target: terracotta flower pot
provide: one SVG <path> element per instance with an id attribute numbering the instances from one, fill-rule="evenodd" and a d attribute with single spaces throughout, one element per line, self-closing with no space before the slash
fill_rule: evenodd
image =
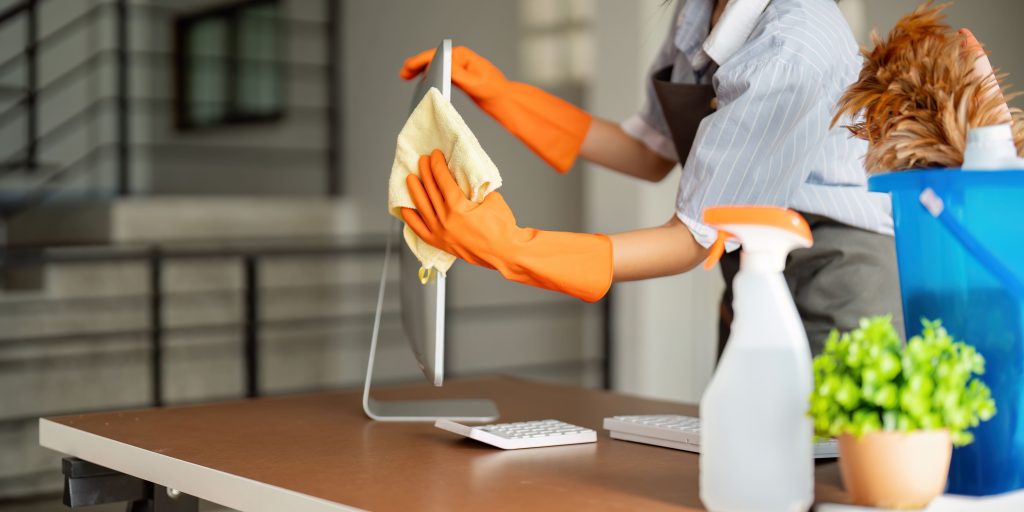
<path id="1" fill-rule="evenodd" d="M 895 509 L 912 509 L 923 508 L 933 499 L 942 493 L 946 483 L 952 450 L 951 438 L 947 430 L 908 432 L 877 432 L 866 435 L 859 439 L 850 435 L 839 435 L 839 461 L 843 482 L 852 502 L 858 505 Z"/>

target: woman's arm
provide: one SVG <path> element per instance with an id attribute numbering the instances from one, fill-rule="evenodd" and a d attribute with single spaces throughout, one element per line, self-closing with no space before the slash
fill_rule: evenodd
<path id="1" fill-rule="evenodd" d="M 616 124 L 594 117 L 566 101 L 525 83 L 511 81 L 492 63 L 465 47 L 457 47 L 452 50 L 452 82 L 469 95 L 475 103 L 517 137 L 559 172 L 567 172 L 577 156 L 631 176 L 650 181 L 661 181 L 676 164 L 649 150 L 645 145 L 629 136 Z M 434 50 L 427 50 L 406 60 L 400 74 L 406 80 L 419 76 L 433 59 Z"/>
<path id="2" fill-rule="evenodd" d="M 708 251 L 696 241 L 690 231 L 674 214 L 671 219 L 662 226 L 637 230 L 611 235 L 613 250 L 613 282 L 631 281 L 679 274 L 688 271 L 706 259 Z"/>
<path id="3" fill-rule="evenodd" d="M 610 236 L 581 233 L 555 232 L 519 227 L 510 208 L 499 191 L 491 192 L 480 204 L 469 200 L 456 182 L 441 152 L 435 149 L 430 156 L 421 156 L 419 163 L 419 175 L 408 174 L 406 184 L 415 209 L 402 208 L 402 216 L 408 227 L 427 243 L 474 264 L 499 271 L 506 279 L 568 294 L 589 301 L 596 301 L 605 294 L 613 281 L 624 281 L 656 277 L 684 272 L 705 258 L 706 250 L 697 243 L 686 226 L 674 218 L 661 227 L 633 231 Z"/>
<path id="4" fill-rule="evenodd" d="M 624 132 L 618 124 L 600 118 L 594 117 L 581 147 L 579 156 L 592 162 L 627 175 L 653 182 L 661 181 L 677 163 L 666 159 L 654 152 L 641 142 Z"/>

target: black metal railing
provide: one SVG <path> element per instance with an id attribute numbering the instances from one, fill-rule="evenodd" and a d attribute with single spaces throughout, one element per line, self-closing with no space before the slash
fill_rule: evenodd
<path id="1" fill-rule="evenodd" d="M 129 70 L 129 46 L 128 0 L 116 0 L 117 12 L 116 18 L 117 36 L 117 110 L 117 195 L 122 196 L 130 195 L 132 188 L 130 168 L 130 119 L 128 98 L 130 93 Z"/>
<path id="2" fill-rule="evenodd" d="M 41 35 L 39 17 L 42 6 L 65 0 L 22 0 L 0 12 L 0 32 L 21 24 L 25 35 L 23 48 L 0 63 L 0 78 L 22 70 L 22 84 L 0 84 L 0 93 L 14 99 L 0 109 L 0 130 L 23 124 L 23 143 L 0 158 L 0 216 L 8 218 L 36 205 L 61 191 L 63 184 L 90 171 L 94 173 L 101 158 L 112 159 L 114 175 L 110 189 L 89 191 L 91 196 L 128 196 L 136 192 L 133 171 L 134 156 L 149 154 L 150 146 L 132 138 L 135 109 L 156 107 L 171 110 L 176 98 L 132 93 L 132 67 L 157 66 L 170 70 L 175 59 L 175 51 L 131 48 L 132 28 L 155 23 L 170 25 L 176 17 L 185 14 L 178 5 L 168 2 L 137 3 L 126 0 L 110 0 L 99 3 Z M 284 73 L 314 72 L 324 85 L 325 95 L 322 106 L 282 105 L 291 120 L 322 123 L 325 134 L 323 148 L 280 148 L 282 152 L 306 152 L 324 163 L 323 191 L 332 197 L 341 193 L 340 166 L 341 97 L 340 38 L 341 5 L 335 0 L 322 0 L 327 19 L 319 20 L 282 18 L 282 23 L 296 26 L 295 33 L 312 33 L 310 25 L 321 27 L 325 58 L 322 64 L 285 59 L 279 63 Z M 50 58 L 44 50 L 56 47 L 74 35 L 105 20 L 111 21 L 116 30 L 114 47 L 98 49 L 42 83 L 39 71 L 42 59 Z M 97 98 L 73 108 L 58 123 L 41 130 L 40 114 L 49 99 L 105 69 L 100 63 L 111 63 L 115 74 L 113 94 Z M 88 128 L 88 122 L 106 114 L 114 119 L 113 141 L 99 141 L 83 152 L 60 161 L 51 161 L 41 157 L 46 149 L 58 147 L 72 135 Z M 219 151 L 222 156 L 237 155 L 237 148 L 203 144 L 206 155 Z M 3 179 L 16 177 L 31 177 L 31 188 L 6 186 Z M 247 150 L 270 151 L 266 148 L 251 147 Z"/>
<path id="3" fill-rule="evenodd" d="M 38 76 L 37 49 L 37 32 L 38 20 L 37 2 L 33 0 L 24 0 L 9 7 L 0 14 L 0 27 L 14 22 L 20 19 L 24 19 L 26 24 L 24 48 L 21 54 L 11 58 L 8 62 L 19 62 L 23 63 L 25 70 L 24 88 L 17 88 L 9 87 L 10 91 L 20 95 L 9 110 L 15 110 L 19 107 L 24 108 L 26 115 L 25 123 L 28 134 L 21 154 L 15 157 L 20 160 L 19 164 L 29 169 L 35 169 L 36 146 L 33 134 L 37 125 L 36 93 Z"/>
<path id="4" fill-rule="evenodd" d="M 239 262 L 244 276 L 240 293 L 245 308 L 240 328 L 242 334 L 244 387 L 246 397 L 259 396 L 259 338 L 262 330 L 268 324 L 260 318 L 261 288 L 261 264 L 268 259 L 285 257 L 294 258 L 328 257 L 335 258 L 382 254 L 385 246 L 380 238 L 370 237 L 314 243 L 299 241 L 292 243 L 281 241 L 270 245 L 208 246 L 177 247 L 156 245 L 128 247 L 105 246 L 99 247 L 33 249 L 23 248 L 0 251 L 0 268 L 9 273 L 28 267 L 43 268 L 47 265 L 77 263 L 100 263 L 145 264 L 147 269 L 149 324 L 143 331 L 108 332 L 92 333 L 100 336 L 145 334 L 149 338 L 152 405 L 160 406 L 165 403 L 163 364 L 165 347 L 164 340 L 169 330 L 165 321 L 166 280 L 165 269 L 169 262 L 190 260 L 233 259 Z M 232 330 L 232 325 L 209 325 L 187 328 L 194 334 L 207 330 Z M 82 337 L 81 333 L 53 336 L 50 342 Z M 0 337 L 0 344 L 16 343 L 20 340 Z M 35 336 L 23 341 L 40 343 L 43 337 Z"/>
<path id="5" fill-rule="evenodd" d="M 273 290 L 264 284 L 264 264 L 272 260 L 328 258 L 340 261 L 346 258 L 381 256 L 385 247 L 385 239 L 379 235 L 331 240 L 282 240 L 213 245 L 205 244 L 154 245 L 0 249 L 0 270 L 8 274 L 28 269 L 43 269 L 49 266 L 75 264 L 135 264 L 145 266 L 146 288 L 142 295 L 102 299 L 98 297 L 74 299 L 80 306 L 98 300 L 127 300 L 147 304 L 148 320 L 145 328 L 124 328 L 93 330 L 86 332 L 22 335 L 12 335 L 0 332 L 0 347 L 23 345 L 41 346 L 68 343 L 90 343 L 94 340 L 116 338 L 148 340 L 151 399 L 149 405 L 160 406 L 166 403 L 164 370 L 167 335 L 240 334 L 244 397 L 261 396 L 261 337 L 268 328 L 288 330 L 312 326 L 371 323 L 373 313 L 268 319 L 262 317 L 267 293 L 282 293 L 280 286 Z M 190 261 L 221 261 L 227 259 L 238 263 L 242 277 L 240 289 L 206 291 L 196 293 L 237 294 L 243 306 L 239 321 L 169 327 L 167 320 L 167 298 L 182 292 L 168 292 L 166 267 L 171 263 Z M 583 305 L 576 301 L 561 299 L 541 303 L 512 306 L 474 306 L 462 311 L 450 311 L 456 318 L 462 312 L 475 318 L 490 314 L 514 316 L 578 314 Z M 609 386 L 609 325 L 605 323 L 603 354 L 598 361 L 591 361 L 600 369 L 605 389 Z M 315 285 L 298 285 L 302 287 L 346 286 L 338 282 L 319 282 Z M 375 276 L 366 276 L 367 291 L 376 292 Z M 390 323 L 399 320 L 395 312 L 384 315 Z M 45 298 L 47 305 L 68 299 Z M 49 414 L 63 414 L 77 411 L 50 411 Z M 366 303 L 373 302 L 369 294 Z"/>

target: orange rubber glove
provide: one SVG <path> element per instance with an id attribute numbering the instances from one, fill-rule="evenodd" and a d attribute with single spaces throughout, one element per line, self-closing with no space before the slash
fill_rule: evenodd
<path id="1" fill-rule="evenodd" d="M 517 137 L 546 162 L 561 173 L 567 172 L 575 160 L 591 123 L 591 116 L 579 108 L 538 88 L 522 83 L 508 80 L 495 65 L 466 47 L 457 47 L 452 50 L 452 82 L 470 96 L 476 104 Z M 436 49 L 431 49 L 409 58 L 405 62 L 399 74 L 403 79 L 410 80 L 422 73 L 432 60 Z"/>
<path id="2" fill-rule="evenodd" d="M 410 228 L 427 243 L 474 264 L 499 271 L 506 279 L 567 294 L 589 302 L 597 301 L 605 295 L 611 284 L 613 271 L 611 239 L 604 235 L 545 231 L 518 227 L 513 214 L 499 192 L 490 192 L 480 204 L 470 201 L 457 185 L 440 151 L 434 150 L 430 156 L 422 156 L 419 162 L 420 179 L 411 174 L 405 179 L 416 209 L 403 208 L 402 217 Z"/>

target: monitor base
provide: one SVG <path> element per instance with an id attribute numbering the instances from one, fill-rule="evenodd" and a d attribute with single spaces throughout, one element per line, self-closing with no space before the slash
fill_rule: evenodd
<path id="1" fill-rule="evenodd" d="M 374 420 L 400 422 L 432 422 L 438 419 L 449 419 L 454 421 L 491 422 L 500 417 L 496 404 L 490 400 L 475 399 L 445 400 L 387 401 L 374 399 L 370 395 L 371 386 L 385 293 L 385 286 L 392 248 L 392 236 L 389 231 L 386 244 L 384 263 L 380 282 L 363 394 L 363 409 L 366 415 Z M 398 224 L 396 219 L 392 225 Z"/>
<path id="2" fill-rule="evenodd" d="M 478 422 L 490 422 L 498 419 L 498 411 L 495 403 L 490 400 L 473 399 L 457 400 L 379 401 L 369 397 L 364 402 L 364 410 L 369 418 L 379 421 L 414 422 L 432 422 L 438 419 L 447 419 L 455 421 Z"/>

